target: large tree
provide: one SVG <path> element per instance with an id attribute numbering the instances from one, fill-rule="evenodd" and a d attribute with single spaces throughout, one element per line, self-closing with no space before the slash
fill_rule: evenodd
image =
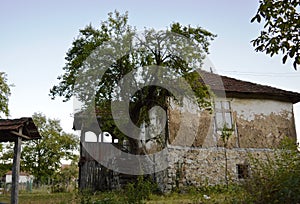
<path id="1" fill-rule="evenodd" d="M 252 18 L 251 22 L 257 21 L 259 23 L 262 21 L 264 23 L 264 27 L 260 34 L 257 38 L 252 41 L 254 47 L 256 51 L 264 52 L 272 57 L 275 53 L 276 55 L 282 52 L 283 56 L 282 60 L 284 64 L 290 57 L 293 61 L 293 66 L 295 70 L 300 63 L 300 21 L 300 0 L 260 0 L 259 2 L 260 4 L 256 15 Z"/>
<path id="2" fill-rule="evenodd" d="M 66 64 L 63 69 L 64 73 L 58 77 L 60 83 L 51 89 L 50 93 L 53 98 L 60 96 L 64 97 L 65 102 L 74 96 L 84 104 L 86 108 L 95 101 L 98 115 L 100 115 L 102 130 L 110 132 L 116 138 L 123 139 L 126 134 L 116 126 L 116 121 L 112 120 L 112 106 L 116 100 L 124 100 L 128 96 L 130 101 L 129 110 L 130 118 L 135 125 L 139 126 L 145 122 L 149 122 L 148 113 L 154 106 L 159 106 L 166 110 L 167 105 L 166 101 L 167 97 L 175 95 L 171 91 L 156 84 L 164 84 L 163 81 L 171 83 L 180 78 L 184 78 L 188 83 L 197 98 L 197 102 L 202 106 L 209 106 L 209 102 L 204 99 L 208 96 L 207 87 L 203 86 L 199 81 L 199 75 L 195 70 L 201 67 L 204 58 L 207 53 L 210 42 L 216 36 L 208 31 L 200 27 L 183 26 L 178 23 L 174 23 L 165 31 L 157 31 L 153 29 L 145 29 L 141 34 L 128 24 L 128 13 L 122 14 L 116 11 L 113 13 L 109 13 L 108 20 L 101 22 L 99 29 L 90 25 L 80 31 L 79 35 L 72 45 L 66 55 Z M 188 95 L 186 84 L 182 84 L 172 90 L 179 92 L 183 95 Z M 137 153 L 136 146 L 136 140 L 128 138 L 134 153 Z M 124 127 L 128 127 L 128 121 L 123 122 Z M 126 110 L 118 112 L 123 114 Z"/>
<path id="3" fill-rule="evenodd" d="M 35 181 L 39 184 L 45 182 L 55 174 L 55 172 L 61 168 L 61 160 L 63 159 L 67 160 L 76 157 L 76 150 L 78 150 L 78 139 L 75 135 L 66 133 L 63 131 L 60 125 L 60 121 L 55 119 L 46 118 L 46 116 L 40 113 L 36 113 L 32 117 L 37 128 L 42 138 L 38 140 L 32 140 L 25 142 L 24 141 L 22 145 L 21 164 L 21 170 L 27 172 L 31 173 L 35 177 Z"/>

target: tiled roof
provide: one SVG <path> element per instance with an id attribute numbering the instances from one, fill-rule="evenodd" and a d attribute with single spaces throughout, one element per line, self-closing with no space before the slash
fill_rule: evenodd
<path id="1" fill-rule="evenodd" d="M 11 142 L 15 140 L 16 136 L 17 135 L 10 133 L 13 131 L 17 133 L 22 126 L 22 133 L 20 134 L 27 136 L 28 138 L 29 139 L 23 138 L 24 140 L 33 139 L 40 139 L 41 137 L 32 119 L 33 118 L 21 118 L 19 119 L 0 119 L 0 142 Z"/>
<path id="2" fill-rule="evenodd" d="M 248 98 L 269 99 L 294 103 L 300 102 L 300 94 L 295 92 L 289 91 L 284 90 L 265 85 L 262 85 L 250 82 L 244 81 L 229 77 L 215 74 L 207 72 L 201 71 L 200 74 L 202 78 L 202 82 L 209 86 L 216 95 L 221 94 L 225 92 L 226 96 L 227 97 Z"/>
<path id="3" fill-rule="evenodd" d="M 20 171 L 19 176 L 30 176 L 30 174 L 25 172 L 21 172 Z M 12 175 L 12 171 L 8 171 L 5 175 Z"/>
<path id="4" fill-rule="evenodd" d="M 199 71 L 201 77 L 200 78 L 201 83 L 209 86 L 211 91 L 216 95 L 220 97 L 236 98 L 257 99 L 268 99 L 287 102 L 294 103 L 300 102 L 300 93 L 293 92 L 280 89 L 265 85 L 262 85 L 233 78 L 212 73 L 204 71 Z M 73 125 L 74 130 L 81 130 L 81 119 L 87 117 L 81 112 L 76 114 L 75 113 L 75 117 Z M 99 116 L 100 113 L 104 113 L 108 110 L 104 109 L 98 109 L 94 112 L 90 113 L 91 114 Z"/>

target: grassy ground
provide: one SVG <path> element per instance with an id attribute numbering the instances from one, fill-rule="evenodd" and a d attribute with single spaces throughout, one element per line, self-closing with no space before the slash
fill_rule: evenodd
<path id="1" fill-rule="evenodd" d="M 66 193 L 46 194 L 31 194 L 28 193 L 24 194 L 20 194 L 19 197 L 19 203 L 22 204 L 41 204 L 45 203 L 54 204 L 62 204 L 67 203 L 65 204 L 71 203 L 74 198 L 74 195 L 71 193 Z M 0 203 L 10 203 L 10 196 L 8 195 L 0 195 Z"/>
<path id="2" fill-rule="evenodd" d="M 32 193 L 20 193 L 19 198 L 19 204 L 44 204 L 42 203 L 51 204 L 88 204 L 93 203 L 98 204 L 107 203 L 105 204 L 120 203 L 126 203 L 126 193 L 118 192 L 109 192 L 93 194 L 92 195 L 88 194 L 79 195 L 78 193 L 58 193 L 36 192 Z M 241 191 L 223 190 L 222 191 L 216 190 L 209 192 L 204 193 L 202 192 L 192 190 L 184 193 L 178 193 L 174 192 L 166 195 L 161 195 L 151 194 L 150 199 L 144 202 L 150 204 L 181 204 L 204 203 L 241 203 L 241 200 L 243 200 L 243 194 Z M 0 203 L 10 203 L 10 198 L 9 194 L 5 195 L 0 195 Z M 209 200 L 205 195 L 209 196 Z"/>

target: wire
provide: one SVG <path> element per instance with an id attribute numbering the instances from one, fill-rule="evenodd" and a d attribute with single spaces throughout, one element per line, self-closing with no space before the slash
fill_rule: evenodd
<path id="1" fill-rule="evenodd" d="M 297 73 L 283 73 L 267 72 L 246 72 L 230 70 L 217 70 L 223 73 L 231 73 L 237 75 L 243 75 L 252 76 L 269 77 L 292 77 L 292 78 L 296 77 L 300 77 L 300 72 L 299 74 Z"/>

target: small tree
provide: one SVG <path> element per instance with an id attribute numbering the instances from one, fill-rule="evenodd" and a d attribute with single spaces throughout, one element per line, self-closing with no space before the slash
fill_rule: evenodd
<path id="1" fill-rule="evenodd" d="M 23 148 L 21 156 L 21 170 L 23 171 L 30 172 L 35 178 L 36 184 L 46 183 L 58 170 L 61 166 L 61 160 L 63 159 L 67 160 L 72 159 L 76 156 L 76 151 L 78 148 L 79 143 L 78 139 L 75 135 L 66 133 L 62 130 L 59 120 L 51 119 L 47 119 L 46 116 L 40 113 L 34 113 L 33 118 L 34 122 L 37 127 L 42 138 L 38 140 L 31 140 L 23 143 Z"/>
<path id="2" fill-rule="evenodd" d="M 228 188 L 228 165 L 227 152 L 228 142 L 233 133 L 234 130 L 232 128 L 228 128 L 226 125 L 225 123 L 221 133 L 221 138 L 223 142 L 224 146 L 225 165 L 225 179 L 226 185 Z"/>

